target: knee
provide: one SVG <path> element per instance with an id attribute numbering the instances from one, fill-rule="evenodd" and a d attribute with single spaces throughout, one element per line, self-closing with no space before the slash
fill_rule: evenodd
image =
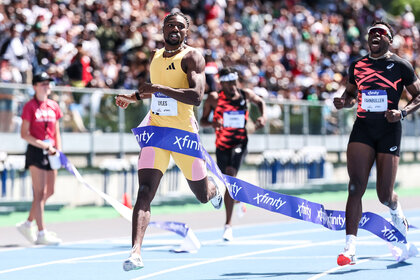
<path id="1" fill-rule="evenodd" d="M 389 206 L 387 207 L 394 206 L 390 204 L 392 204 L 392 199 L 391 195 L 386 194 L 378 193 L 378 198 L 380 202 L 381 203 L 386 206 Z"/>
<path id="2" fill-rule="evenodd" d="M 154 196 L 154 195 L 151 190 L 151 188 L 150 186 L 146 184 L 139 185 L 138 196 L 137 200 L 140 201 L 147 202 L 151 202 Z"/>
<path id="3" fill-rule="evenodd" d="M 348 188 L 348 192 L 349 196 L 356 197 L 362 197 L 363 195 L 362 187 L 361 185 L 351 181 L 349 184 Z"/>

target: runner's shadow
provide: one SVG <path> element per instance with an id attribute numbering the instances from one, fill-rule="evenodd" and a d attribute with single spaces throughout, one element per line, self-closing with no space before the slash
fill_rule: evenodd
<path id="1" fill-rule="evenodd" d="M 294 275 L 315 275 L 319 273 L 320 272 L 281 272 L 275 273 L 277 272 L 267 273 L 256 273 L 245 272 L 241 273 L 229 273 L 223 274 L 220 276 L 237 277 L 245 277 L 245 279 L 250 279 L 247 277 L 263 277 L 267 278 L 272 277 L 278 277 Z"/>
<path id="2" fill-rule="evenodd" d="M 394 269 L 402 267 L 409 266 L 413 265 L 413 264 L 405 262 L 405 261 L 401 262 L 400 262 L 390 265 L 387 266 L 387 269 Z"/>

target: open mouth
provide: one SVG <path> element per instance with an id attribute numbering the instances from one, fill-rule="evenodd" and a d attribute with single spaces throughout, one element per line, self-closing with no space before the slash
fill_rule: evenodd
<path id="1" fill-rule="evenodd" d="M 373 38 L 371 42 L 371 45 L 375 47 L 379 46 L 380 42 L 380 39 L 378 38 Z"/>
<path id="2" fill-rule="evenodd" d="M 178 33 L 171 33 L 170 35 L 169 33 L 169 38 L 173 40 L 179 40 L 180 37 Z"/>

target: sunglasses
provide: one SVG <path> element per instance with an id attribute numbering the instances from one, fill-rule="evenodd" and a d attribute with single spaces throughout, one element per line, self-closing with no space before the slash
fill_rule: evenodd
<path id="1" fill-rule="evenodd" d="M 372 35 L 378 33 L 382 36 L 389 36 L 388 32 L 384 29 L 380 28 L 373 28 L 369 30 L 369 35 Z"/>

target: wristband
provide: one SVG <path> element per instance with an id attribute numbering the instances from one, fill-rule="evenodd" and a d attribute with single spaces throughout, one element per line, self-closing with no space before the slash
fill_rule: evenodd
<path id="1" fill-rule="evenodd" d="M 136 91 L 135 94 L 137 100 L 141 100 L 141 99 L 140 95 L 138 91 Z"/>

